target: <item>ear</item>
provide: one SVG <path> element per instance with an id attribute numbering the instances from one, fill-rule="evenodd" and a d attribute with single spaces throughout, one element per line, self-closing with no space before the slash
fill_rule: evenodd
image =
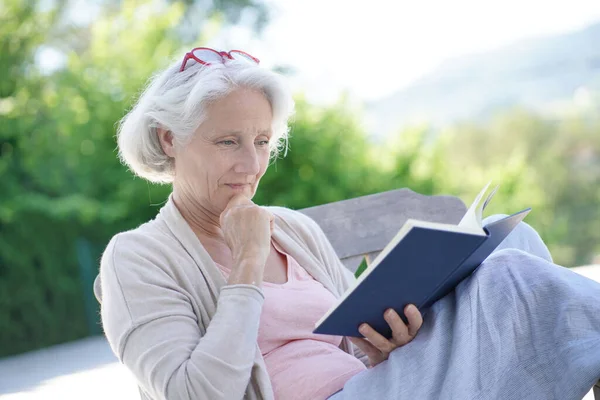
<path id="1" fill-rule="evenodd" d="M 173 136 L 171 131 L 167 130 L 163 128 L 157 128 L 157 133 L 160 144 L 165 154 L 173 159 L 175 156 L 175 145 Z"/>

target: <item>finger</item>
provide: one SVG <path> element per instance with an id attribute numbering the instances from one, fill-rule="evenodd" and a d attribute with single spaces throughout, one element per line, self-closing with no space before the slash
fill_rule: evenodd
<path id="1" fill-rule="evenodd" d="M 253 204 L 249 198 L 242 194 L 237 194 L 230 199 L 226 207 L 222 212 L 220 215 L 220 220 L 221 226 L 223 223 L 223 219 L 228 212 L 228 211 L 237 206 L 248 205 Z"/>
<path id="2" fill-rule="evenodd" d="M 410 339 L 409 334 L 409 329 L 401 318 L 396 311 L 390 308 L 384 313 L 384 317 L 390 326 L 393 334 L 393 338 L 397 345 L 401 346 L 407 343 Z"/>
<path id="3" fill-rule="evenodd" d="M 396 346 L 376 331 L 369 325 L 364 323 L 359 327 L 359 332 L 369 340 L 376 348 L 385 353 L 390 353 Z"/>
<path id="4" fill-rule="evenodd" d="M 248 198 L 248 197 L 243 194 L 237 194 L 230 199 L 227 205 L 225 210 L 241 205 L 250 205 L 254 203 Z"/>
<path id="5" fill-rule="evenodd" d="M 350 341 L 355 345 L 371 360 L 375 360 L 381 357 L 381 353 L 375 346 L 365 339 L 353 337 L 349 337 Z"/>
<path id="6" fill-rule="evenodd" d="M 408 322 L 408 333 L 411 337 L 415 337 L 418 331 L 422 327 L 423 319 L 421 314 L 417 307 L 411 304 L 410 304 L 405 307 L 404 313 L 407 318 Z"/>

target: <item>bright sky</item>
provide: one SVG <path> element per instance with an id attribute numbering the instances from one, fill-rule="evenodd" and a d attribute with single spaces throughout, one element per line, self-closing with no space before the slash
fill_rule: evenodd
<path id="1" fill-rule="evenodd" d="M 302 89 L 314 100 L 327 102 L 336 98 L 340 90 L 346 89 L 362 100 L 371 100 L 394 92 L 433 68 L 446 58 L 468 53 L 483 51 L 524 38 L 576 30 L 600 20 L 600 1 L 596 0 L 399 0 L 371 0 L 359 2 L 352 0 L 270 0 L 277 11 L 262 38 L 247 39 L 247 33 L 234 30 L 228 32 L 227 42 L 239 44 L 262 60 L 264 65 L 289 64 L 297 70 L 297 76 L 293 81 L 293 87 Z"/>
<path id="2" fill-rule="evenodd" d="M 373 100 L 395 92 L 434 68 L 447 58 L 489 50 L 520 39 L 578 30 L 600 20 L 600 0 L 361 0 L 264 0 L 273 12 L 271 21 L 261 38 L 244 28 L 229 28 L 207 44 L 217 47 L 241 48 L 258 57 L 264 66 L 287 65 L 296 69 L 296 76 L 290 80 L 295 90 L 305 92 L 310 100 L 322 103 L 336 100 L 342 90 L 347 90 L 358 100 Z M 74 14 L 82 15 L 82 10 L 91 10 L 95 3 L 88 0 L 75 0 Z M 43 57 L 49 65 L 53 55 L 46 52 Z"/>

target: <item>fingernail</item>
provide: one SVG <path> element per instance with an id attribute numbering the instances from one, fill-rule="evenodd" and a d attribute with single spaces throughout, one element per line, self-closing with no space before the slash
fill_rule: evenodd
<path id="1" fill-rule="evenodd" d="M 360 333 L 364 334 L 366 331 L 366 324 L 362 324 L 361 326 L 360 324 L 359 331 Z"/>
<path id="2" fill-rule="evenodd" d="M 387 317 L 391 317 L 393 314 L 393 309 L 388 309 L 385 314 Z"/>

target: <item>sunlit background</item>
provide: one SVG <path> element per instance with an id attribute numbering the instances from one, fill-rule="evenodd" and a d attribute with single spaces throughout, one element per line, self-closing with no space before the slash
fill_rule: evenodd
<path id="1" fill-rule="evenodd" d="M 453 194 L 468 203 L 489 179 L 501 186 L 487 213 L 511 213 L 532 206 L 527 221 L 541 233 L 557 263 L 596 277 L 600 262 L 600 2 L 581 0 L 428 1 L 256 0 L 123 0 L 0 0 L 0 299 L 0 399 L 133 398 L 137 390 L 126 370 L 117 363 L 103 338 L 91 285 L 98 269 L 98 258 L 111 236 L 153 218 L 168 194 L 169 187 L 150 185 L 134 177 L 115 159 L 115 123 L 122 117 L 151 74 L 195 46 L 242 49 L 261 59 L 262 66 L 284 73 L 294 91 L 297 105 L 288 155 L 271 166 L 255 199 L 257 203 L 300 208 L 407 186 L 423 194 Z"/>

